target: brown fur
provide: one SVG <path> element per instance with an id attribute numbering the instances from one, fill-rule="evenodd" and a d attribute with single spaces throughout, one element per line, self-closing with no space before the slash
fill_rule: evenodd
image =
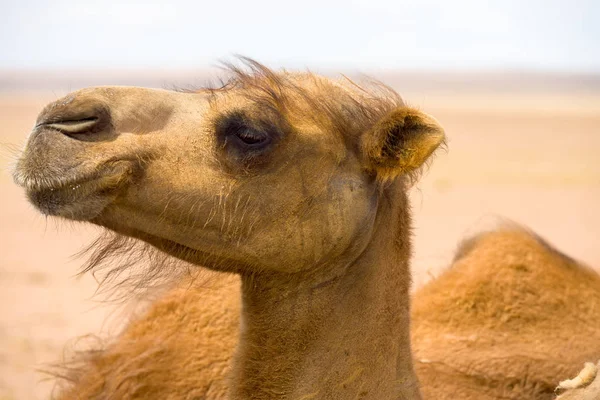
<path id="1" fill-rule="evenodd" d="M 600 277 L 595 272 L 557 251 L 536 235 L 523 229 L 511 227 L 498 231 L 481 234 L 468 241 L 459 249 L 452 267 L 439 277 L 420 289 L 413 302 L 413 351 L 425 398 L 446 399 L 551 399 L 559 380 L 577 373 L 584 361 L 600 359 L 600 319 L 597 311 L 600 306 Z M 448 393 L 449 386 L 455 389 Z"/>
<path id="2" fill-rule="evenodd" d="M 119 337 L 104 349 L 95 348 L 77 353 L 62 367 L 55 368 L 52 373 L 61 377 L 57 387 L 57 399 L 84 400 L 99 399 L 158 399 L 173 400 L 226 399 L 232 354 L 238 340 L 240 304 L 238 277 L 222 275 L 201 285 L 184 281 L 157 301 L 139 318 L 133 320 Z"/>
<path id="3" fill-rule="evenodd" d="M 514 227 L 481 234 L 465 242 L 457 252 L 457 259 L 443 275 L 415 293 L 412 317 L 412 334 L 417 371 L 425 399 L 554 399 L 553 391 L 560 379 L 576 375 L 583 361 L 600 357 L 600 350 L 596 344 L 600 335 L 600 320 L 594 311 L 600 304 L 600 277 L 585 267 L 575 263 L 530 232 Z M 112 345 L 93 356 L 79 371 L 70 389 L 62 393 L 59 399 L 77 399 L 76 393 L 85 393 L 84 398 L 110 399 L 115 398 L 140 399 L 149 397 L 187 399 L 197 398 L 224 399 L 228 382 L 227 371 L 238 332 L 237 321 L 239 314 L 239 280 L 224 277 L 209 290 L 205 286 L 190 289 L 185 282 L 154 304 L 148 312 L 132 323 Z M 563 395 L 563 399 L 582 399 L 586 397 L 568 397 L 584 391 L 579 389 Z M 196 368 L 198 364 L 213 367 Z"/>

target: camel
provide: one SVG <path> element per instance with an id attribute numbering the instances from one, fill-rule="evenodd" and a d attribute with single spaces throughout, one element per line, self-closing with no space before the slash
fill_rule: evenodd
<path id="1" fill-rule="evenodd" d="M 433 117 L 406 105 L 392 90 L 375 83 L 361 87 L 350 81 L 336 82 L 311 74 L 276 73 L 248 59 L 249 72 L 232 66 L 233 79 L 220 89 L 203 89 L 192 93 L 113 87 L 83 89 L 49 105 L 42 111 L 13 176 L 41 213 L 104 226 L 117 237 L 99 249 L 90 267 L 123 249 L 114 243 L 133 238 L 148 244 L 149 248 L 198 266 L 233 275 L 224 277 L 214 292 L 178 288 L 150 308 L 149 313 L 132 323 L 118 340 L 105 351 L 88 355 L 86 367 L 72 372 L 76 385 L 64 391 L 61 398 L 225 398 L 229 399 L 303 398 L 421 399 L 411 349 L 409 288 L 410 212 L 406 192 L 435 151 L 444 144 L 444 131 Z M 463 332 L 435 310 L 443 310 L 441 299 L 446 295 L 442 281 L 457 279 L 455 267 L 418 293 L 427 293 L 427 301 L 415 297 L 413 319 L 434 310 L 431 319 L 417 323 L 412 330 L 416 366 L 426 398 L 456 398 L 454 390 L 470 399 L 480 390 L 493 399 L 499 393 L 538 391 L 536 375 L 526 368 L 524 382 L 506 370 L 508 365 L 492 361 L 486 371 L 484 358 L 464 366 L 453 354 L 442 354 L 447 340 L 459 350 L 461 341 L 492 356 L 494 340 L 450 335 L 443 329 L 452 327 L 464 334 L 506 327 L 502 324 L 466 327 Z M 571 364 L 599 354 L 587 348 L 585 352 L 569 353 L 574 360 L 554 360 L 567 373 Z M 457 266 L 484 245 L 476 245 L 456 260 Z M 476 285 L 461 286 L 471 296 L 477 294 Z M 473 304 L 459 310 L 467 319 L 473 311 Z M 598 282 L 597 275 L 587 274 L 592 286 Z M 554 363 L 539 363 L 553 373 Z M 531 364 L 513 357 L 518 366 Z"/>
<path id="2" fill-rule="evenodd" d="M 593 271 L 559 252 L 534 233 L 515 225 L 505 225 L 493 231 L 481 233 L 460 245 L 452 264 L 442 275 L 415 292 L 411 316 L 411 333 L 416 371 L 425 399 L 540 399 L 553 399 L 558 378 L 575 375 L 587 359 L 600 359 L 600 322 L 594 312 L 600 304 L 600 277 Z M 79 354 L 66 369 L 55 371 L 63 379 L 60 400 L 98 398 L 227 399 L 228 378 L 239 330 L 240 300 L 239 278 L 230 274 L 181 280 L 128 326 L 116 340 L 105 348 Z M 566 391 L 559 399 L 597 400 L 600 378 L 587 388 Z M 589 373 L 589 365 L 582 382 L 587 384 L 596 376 Z M 593 394 L 582 397 L 583 390 L 594 390 Z"/>
<path id="3" fill-rule="evenodd" d="M 380 84 L 359 86 L 349 81 L 336 83 L 312 74 L 276 73 L 248 59 L 248 71 L 232 66 L 233 79 L 220 89 L 179 92 L 138 88 L 106 87 L 83 89 L 48 105 L 40 114 L 13 175 L 17 183 L 24 187 L 30 202 L 44 214 L 96 224 L 117 233 L 144 241 L 159 250 L 190 263 L 218 271 L 238 274 L 241 281 L 241 311 L 238 341 L 231 365 L 228 396 L 232 399 L 310 398 L 421 399 L 412 361 L 409 330 L 410 250 L 410 217 L 407 188 L 446 137 L 436 119 L 405 104 L 396 93 Z"/>

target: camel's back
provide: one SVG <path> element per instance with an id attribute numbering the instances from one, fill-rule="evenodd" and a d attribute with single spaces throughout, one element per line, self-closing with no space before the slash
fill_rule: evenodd
<path id="1" fill-rule="evenodd" d="M 517 399 L 553 399 L 553 390 L 559 380 L 577 373 L 585 361 L 596 360 L 600 357 L 600 278 L 598 274 L 557 251 L 531 232 L 517 227 L 483 234 L 464 243 L 458 253 L 454 263 L 444 274 L 418 291 L 413 302 L 413 340 L 416 365 L 426 398 L 494 399 L 498 398 Z"/>

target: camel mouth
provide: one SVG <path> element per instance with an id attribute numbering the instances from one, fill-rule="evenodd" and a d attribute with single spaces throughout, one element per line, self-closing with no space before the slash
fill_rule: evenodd
<path id="1" fill-rule="evenodd" d="M 25 187 L 27 196 L 31 203 L 41 212 L 46 215 L 63 217 L 76 220 L 89 220 L 100 214 L 117 196 L 131 179 L 134 173 L 133 163 L 126 161 L 119 161 L 105 167 L 101 167 L 90 173 L 86 173 L 69 179 L 58 180 L 54 179 L 44 180 L 39 178 L 35 180 L 31 179 L 23 180 L 20 184 Z"/>

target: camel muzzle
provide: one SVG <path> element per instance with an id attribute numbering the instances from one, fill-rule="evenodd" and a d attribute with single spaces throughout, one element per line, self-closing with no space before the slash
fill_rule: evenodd
<path id="1" fill-rule="evenodd" d="M 103 140 L 95 134 L 108 131 L 111 125 L 111 116 L 109 110 L 105 105 L 93 100 L 81 101 L 79 97 L 77 102 L 60 102 L 51 103 L 39 116 L 33 132 L 38 132 L 50 129 L 57 131 L 74 139 L 88 141 L 98 141 Z"/>

